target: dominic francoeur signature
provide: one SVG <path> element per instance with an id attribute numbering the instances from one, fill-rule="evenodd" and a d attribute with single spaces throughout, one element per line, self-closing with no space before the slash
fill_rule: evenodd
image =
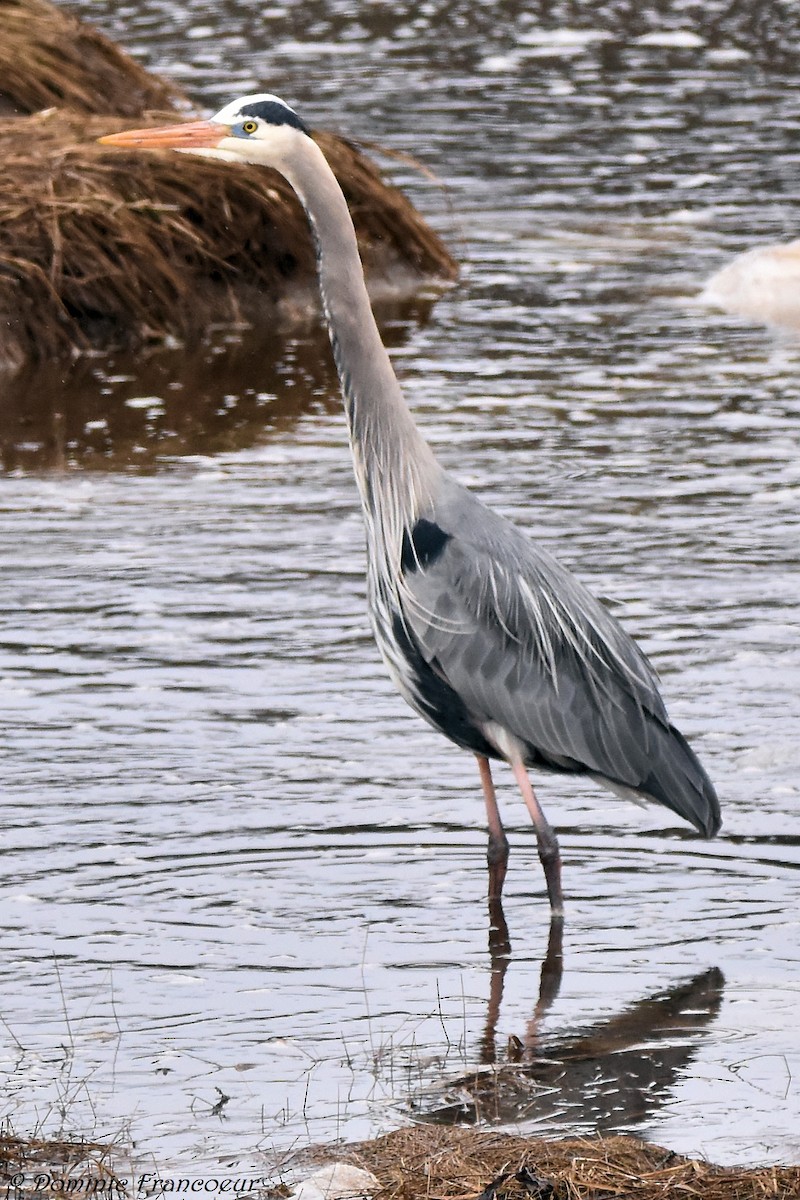
<path id="1" fill-rule="evenodd" d="M 204 1195 L 257 1196 L 267 1192 L 275 1194 L 274 1183 L 262 1176 L 167 1176 L 146 1172 L 129 1179 L 113 1175 L 104 1176 L 88 1175 L 64 1175 L 43 1170 L 25 1172 L 20 1171 L 0 1176 L 0 1200 L 27 1200 L 36 1195 L 45 1197 L 72 1196 L 79 1200 L 86 1197 L 101 1200 L 117 1200 L 178 1194 L 199 1196 Z"/>

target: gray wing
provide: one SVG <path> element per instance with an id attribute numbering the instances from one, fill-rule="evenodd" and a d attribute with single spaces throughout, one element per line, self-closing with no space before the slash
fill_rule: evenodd
<path id="1" fill-rule="evenodd" d="M 527 765 L 588 772 L 617 787 L 627 788 L 667 805 L 708 835 L 719 826 L 719 809 L 712 785 L 684 739 L 670 724 L 653 669 L 642 652 L 606 609 L 564 568 L 512 525 L 449 479 L 434 512 L 419 521 L 407 537 L 404 549 L 404 584 L 401 596 L 404 621 L 427 665 L 453 689 L 479 728 L 494 721 L 525 746 Z"/>

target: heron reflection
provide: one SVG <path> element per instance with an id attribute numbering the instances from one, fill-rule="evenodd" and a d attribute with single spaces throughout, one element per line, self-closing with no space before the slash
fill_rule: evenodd
<path id="1" fill-rule="evenodd" d="M 432 1123 L 447 1124 L 544 1122 L 553 1125 L 585 1126 L 605 1134 L 635 1126 L 656 1112 L 697 1052 L 702 1036 L 720 1010 L 725 978 L 719 968 L 711 968 L 640 999 L 616 1014 L 573 1032 L 542 1035 L 542 1019 L 558 995 L 563 969 L 563 921 L 551 921 L 547 950 L 542 963 L 538 998 L 522 1036 L 511 1036 L 502 1052 L 497 1045 L 497 1027 L 510 951 L 506 921 L 499 902 L 490 906 L 490 952 L 492 967 L 486 1021 L 480 1044 L 480 1065 L 468 1073 L 417 1094 L 411 1102 L 416 1118 Z"/>

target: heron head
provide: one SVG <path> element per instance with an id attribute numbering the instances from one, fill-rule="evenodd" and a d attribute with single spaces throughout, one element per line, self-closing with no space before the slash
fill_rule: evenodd
<path id="1" fill-rule="evenodd" d="M 99 143 L 124 148 L 158 149 L 167 148 L 233 162 L 261 163 L 277 166 L 299 138 L 311 137 L 309 128 L 285 102 L 271 94 L 263 93 L 251 95 L 234 100 L 207 121 L 198 121 L 126 131 L 101 137 Z"/>

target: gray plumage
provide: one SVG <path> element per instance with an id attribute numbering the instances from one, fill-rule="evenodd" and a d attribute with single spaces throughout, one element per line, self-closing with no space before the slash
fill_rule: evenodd
<path id="1" fill-rule="evenodd" d="M 553 910 L 562 908 L 558 845 L 526 777 L 525 768 L 584 774 L 616 789 L 660 802 L 710 837 L 720 828 L 719 804 L 712 784 L 682 735 L 671 725 L 650 662 L 606 609 L 560 564 L 501 516 L 489 509 L 441 468 L 413 421 L 377 329 L 366 290 L 353 227 L 342 192 L 323 155 L 296 114 L 276 97 L 261 95 L 234 101 L 209 122 L 157 131 L 138 131 L 105 139 L 120 144 L 167 145 L 233 161 L 259 162 L 279 170 L 294 188 L 307 213 L 317 249 L 320 291 L 344 398 L 355 471 L 365 516 L 370 611 L 378 647 L 401 694 L 422 717 L 478 758 L 489 820 L 490 895 L 500 898 L 508 853 L 487 761 L 492 757 L 510 762 L 533 819 Z"/>
<path id="2" fill-rule="evenodd" d="M 428 667 L 449 683 L 473 718 L 477 730 L 492 722 L 507 730 L 525 749 L 524 764 L 566 771 L 584 771 L 614 785 L 643 793 L 667 805 L 707 835 L 716 831 L 716 810 L 709 785 L 694 755 L 672 729 L 650 663 L 611 615 L 554 559 L 445 475 L 434 505 L 423 516 L 448 535 L 439 553 L 422 568 L 405 570 L 399 596 L 402 616 Z M 415 680 L 406 698 L 424 713 Z"/>

